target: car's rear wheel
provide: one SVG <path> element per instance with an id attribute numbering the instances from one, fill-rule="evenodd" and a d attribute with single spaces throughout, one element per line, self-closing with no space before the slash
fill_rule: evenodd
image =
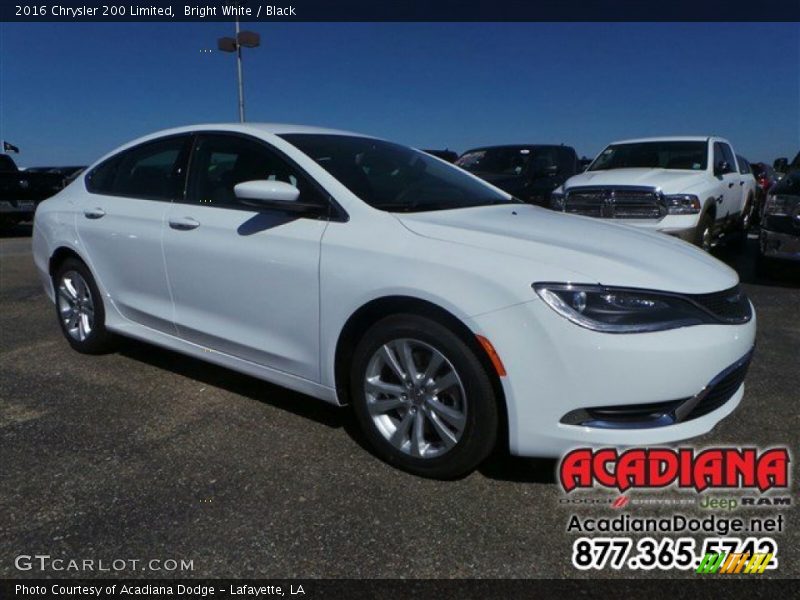
<path id="1" fill-rule="evenodd" d="M 114 348 L 114 336 L 105 329 L 105 313 L 102 299 L 93 277 L 84 263 L 73 258 L 64 261 L 58 268 L 53 279 L 56 298 L 56 309 L 58 320 L 65 337 L 74 350 L 89 354 L 98 354 L 110 351 Z"/>
<path id="2" fill-rule="evenodd" d="M 369 329 L 356 346 L 351 371 L 351 392 L 356 416 L 367 438 L 379 456 L 391 464 L 418 475 L 434 478 L 447 479 L 458 477 L 476 468 L 491 453 L 497 439 L 498 421 L 497 401 L 490 378 L 474 351 L 453 331 L 434 320 L 414 315 L 399 315 L 384 319 Z"/>

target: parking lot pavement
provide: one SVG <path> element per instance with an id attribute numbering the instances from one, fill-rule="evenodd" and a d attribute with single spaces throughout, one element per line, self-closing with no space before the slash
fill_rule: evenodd
<path id="1" fill-rule="evenodd" d="M 139 343 L 125 343 L 118 353 L 95 358 L 72 352 L 58 330 L 53 309 L 39 287 L 29 251 L 30 237 L 0 238 L 0 540 L 0 577 L 42 576 L 16 570 L 13 559 L 20 554 L 46 554 L 67 559 L 181 559 L 193 561 L 193 570 L 177 575 L 196 577 L 520 577 L 611 576 L 610 571 L 579 573 L 571 566 L 571 545 L 576 536 L 565 532 L 569 513 L 614 515 L 609 508 L 566 507 L 553 480 L 554 462 L 497 456 L 478 472 L 456 482 L 422 480 L 387 467 L 364 448 L 350 412 L 220 368 Z M 752 260 L 726 256 L 724 249 L 719 254 L 739 268 L 759 317 L 758 349 L 749 375 L 745 399 L 737 412 L 700 442 L 704 444 L 753 445 L 787 444 L 798 449 L 800 382 L 800 287 L 796 281 L 771 284 L 752 280 Z M 800 576 L 800 539 L 795 506 L 784 510 L 789 530 L 778 537 L 781 576 Z M 175 572 L 121 571 L 126 576 L 176 576 Z M 668 513 L 663 509 L 632 507 L 628 512 L 642 516 Z M 736 515 L 771 514 L 769 509 L 749 509 Z M 79 576 L 93 573 L 47 572 L 51 575 Z M 694 506 L 683 512 L 708 515 Z M 656 570 L 642 575 L 670 575 Z"/>

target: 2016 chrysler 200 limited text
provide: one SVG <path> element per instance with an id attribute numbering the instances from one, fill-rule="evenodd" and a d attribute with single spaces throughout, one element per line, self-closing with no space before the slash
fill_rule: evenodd
<path id="1" fill-rule="evenodd" d="M 351 403 L 368 439 L 382 458 L 411 472 L 432 477 L 455 477 L 476 467 L 501 439 L 517 455 L 554 456 L 575 445 L 654 445 L 706 433 L 739 404 L 755 335 L 755 315 L 732 270 L 685 242 L 628 227 L 529 206 L 462 170 L 421 152 L 375 138 L 309 127 L 247 124 L 198 126 L 165 131 L 133 142 L 108 155 L 36 212 L 33 241 L 35 262 L 68 342 L 79 352 L 108 351 L 115 334 L 137 338 L 234 369 L 336 404 Z"/>

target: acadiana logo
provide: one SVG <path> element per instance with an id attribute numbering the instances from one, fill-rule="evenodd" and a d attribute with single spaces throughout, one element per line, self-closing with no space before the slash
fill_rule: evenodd
<path id="1" fill-rule="evenodd" d="M 568 493 L 578 488 L 591 488 L 597 486 L 616 489 L 621 492 L 634 488 L 655 489 L 675 485 L 679 488 L 691 488 L 698 492 L 708 489 L 757 489 L 762 492 L 775 488 L 789 488 L 789 469 L 790 457 L 788 449 L 784 447 L 766 449 L 729 447 L 725 448 L 709 448 L 698 451 L 693 448 L 665 448 L 645 449 L 633 448 L 619 452 L 613 448 L 598 449 L 580 448 L 571 451 L 564 456 L 559 467 L 559 478 L 562 488 Z"/>

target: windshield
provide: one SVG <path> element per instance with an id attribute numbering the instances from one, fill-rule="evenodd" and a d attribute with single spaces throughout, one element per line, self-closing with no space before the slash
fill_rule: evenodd
<path id="1" fill-rule="evenodd" d="M 610 145 L 597 157 L 588 170 L 593 171 L 627 168 L 656 168 L 682 170 L 705 170 L 707 166 L 707 143 L 703 141 L 653 141 Z"/>
<path id="2" fill-rule="evenodd" d="M 497 204 L 516 203 L 517 201 L 477 180 L 457 168 L 416 150 L 385 141 L 361 137 L 331 134 L 286 134 L 280 136 L 309 156 L 363 201 L 375 208 L 392 212 L 414 212 L 463 208 Z"/>
<path id="3" fill-rule="evenodd" d="M 529 170 L 539 172 L 557 165 L 557 154 L 555 148 L 495 147 L 466 151 L 454 164 L 471 172 L 515 176 Z"/>

